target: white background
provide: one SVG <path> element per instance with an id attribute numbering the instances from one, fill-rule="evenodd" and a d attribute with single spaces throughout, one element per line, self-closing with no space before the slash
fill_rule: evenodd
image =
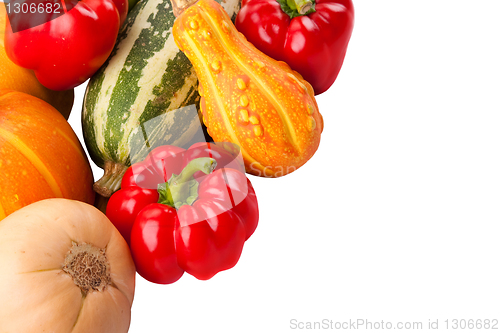
<path id="1" fill-rule="evenodd" d="M 426 327 L 429 319 L 439 319 L 440 331 L 444 331 L 444 319 L 500 319 L 500 209 L 500 1 L 424 0 L 355 0 L 356 23 L 344 65 L 334 87 L 316 98 L 325 123 L 319 150 L 306 166 L 280 179 L 264 179 L 250 176 L 258 197 L 261 217 L 256 232 L 246 244 L 240 261 L 233 269 L 220 273 L 208 281 L 199 281 L 186 274 L 173 285 L 154 285 L 138 276 L 130 333 L 183 332 L 288 332 L 312 330 L 293 329 L 289 321 L 311 322 L 324 320 L 343 321 L 362 319 L 378 322 L 422 321 Z M 84 87 L 80 85 L 70 122 L 81 139 L 80 116 Z M 103 171 L 93 165 L 96 180 Z"/>

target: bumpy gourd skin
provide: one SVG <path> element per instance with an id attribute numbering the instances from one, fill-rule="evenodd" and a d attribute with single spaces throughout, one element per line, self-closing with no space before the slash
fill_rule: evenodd
<path id="1" fill-rule="evenodd" d="M 203 119 L 210 135 L 216 141 L 228 141 L 240 145 L 245 164 L 246 171 L 257 176 L 278 177 L 292 172 L 309 160 L 318 148 L 323 127 L 323 120 L 316 103 L 311 85 L 285 63 L 276 61 L 259 51 L 238 32 L 223 9 L 213 0 L 201 0 L 186 10 L 176 19 L 173 29 L 175 42 L 193 64 L 199 80 L 199 89 Z"/>

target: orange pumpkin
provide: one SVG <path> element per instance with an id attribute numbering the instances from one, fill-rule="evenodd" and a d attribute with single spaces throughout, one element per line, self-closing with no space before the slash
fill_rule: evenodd
<path id="1" fill-rule="evenodd" d="M 43 86 L 37 79 L 33 71 L 21 67 L 12 62 L 8 57 L 4 48 L 4 35 L 7 15 L 4 3 L 0 2 L 0 85 L 0 89 L 10 89 L 30 94 L 47 102 L 53 106 L 68 120 L 74 101 L 74 90 L 60 91 L 53 91 Z"/>
<path id="2" fill-rule="evenodd" d="M 37 98 L 27 94 L 4 89 L 0 89 L 0 219 L 29 204 L 44 199 L 57 197 L 77 200 L 92 204 L 94 200 L 94 193 L 92 189 L 93 177 L 89 162 L 79 141 L 69 124 L 59 112 L 49 104 Z"/>

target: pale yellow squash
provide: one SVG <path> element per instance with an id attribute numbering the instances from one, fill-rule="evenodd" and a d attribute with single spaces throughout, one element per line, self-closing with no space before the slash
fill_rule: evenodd
<path id="1" fill-rule="evenodd" d="M 66 199 L 47 199 L 27 206 L 15 212 L 0 222 L 0 333 L 36 333 L 40 332 L 63 333 L 124 333 L 128 331 L 135 285 L 135 267 L 126 242 L 105 215 L 95 208 L 85 203 Z"/>

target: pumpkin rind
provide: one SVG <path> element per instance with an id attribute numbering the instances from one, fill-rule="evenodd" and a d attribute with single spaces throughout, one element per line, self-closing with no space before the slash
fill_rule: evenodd
<path id="1" fill-rule="evenodd" d="M 0 222 L 0 298 L 0 333 L 25 333 L 42 332 L 67 333 L 71 332 L 88 333 L 126 333 L 130 323 L 130 310 L 134 295 L 135 279 L 135 268 L 127 244 L 105 215 L 92 206 L 78 201 L 63 199 L 47 199 L 30 205 L 15 212 Z M 111 273 L 111 284 L 107 285 L 102 292 L 90 291 L 85 296 L 74 282 L 71 276 L 63 271 L 64 260 L 73 243 L 86 243 L 105 250 Z"/>
<path id="2" fill-rule="evenodd" d="M 37 98 L 24 93 L 7 90 L 0 90 L 0 186 L 1 190 L 0 199 L 0 220 L 18 209 L 36 201 L 50 198 L 59 197 L 78 200 L 92 204 L 94 200 L 94 193 L 92 189 L 93 177 L 89 162 L 79 141 L 68 122 L 49 104 Z"/>
<path id="3" fill-rule="evenodd" d="M 212 0 L 200 0 L 181 14 L 174 23 L 173 33 L 178 46 L 192 62 L 199 80 L 199 91 L 204 122 L 211 137 L 216 141 L 228 141 L 240 145 L 247 172 L 258 176 L 273 177 L 282 176 L 294 171 L 312 157 L 319 145 L 323 122 L 316 103 L 312 87 L 296 72 L 283 62 L 279 62 L 265 55 L 248 42 L 242 34 L 238 32 L 225 12 Z"/>

